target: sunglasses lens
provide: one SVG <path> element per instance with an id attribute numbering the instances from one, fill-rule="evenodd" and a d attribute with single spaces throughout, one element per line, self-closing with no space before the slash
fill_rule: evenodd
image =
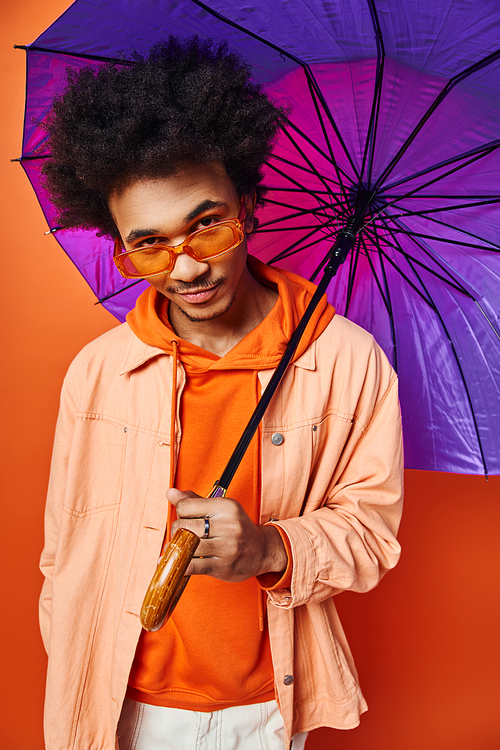
<path id="1" fill-rule="evenodd" d="M 235 235 L 232 227 L 227 225 L 223 226 L 215 225 L 204 230 L 190 239 L 189 246 L 194 255 L 199 259 L 208 259 L 225 252 L 235 245 Z"/>
<path id="2" fill-rule="evenodd" d="M 153 246 L 121 257 L 121 262 L 126 273 L 130 276 L 134 276 L 141 277 L 164 272 L 170 271 L 172 267 L 172 260 L 171 253 L 160 246 Z"/>

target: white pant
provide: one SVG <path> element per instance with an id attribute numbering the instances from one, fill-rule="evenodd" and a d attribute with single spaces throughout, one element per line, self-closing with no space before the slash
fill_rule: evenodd
<path id="1" fill-rule="evenodd" d="M 283 722 L 276 701 L 237 707 L 232 707 L 212 712 L 202 712 L 155 706 L 141 703 L 126 698 L 122 710 L 117 732 L 120 750 L 285 750 Z M 308 732 L 295 735 L 292 744 L 293 750 L 303 750 Z"/>

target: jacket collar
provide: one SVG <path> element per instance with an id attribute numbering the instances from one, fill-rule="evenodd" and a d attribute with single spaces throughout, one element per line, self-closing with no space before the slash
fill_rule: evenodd
<path id="1" fill-rule="evenodd" d="M 122 367 L 120 371 L 120 375 L 126 374 L 138 368 L 148 361 L 156 357 L 165 353 L 162 349 L 148 344 L 142 341 L 130 330 L 130 342 L 128 346 Z M 313 341 L 301 356 L 291 364 L 307 370 L 314 370 L 316 366 L 316 341 Z"/>
<path id="2" fill-rule="evenodd" d="M 130 342 L 128 347 L 126 353 L 122 367 L 120 371 L 120 375 L 128 373 L 139 367 L 149 360 L 165 353 L 162 349 L 150 345 L 142 341 L 130 330 Z"/>

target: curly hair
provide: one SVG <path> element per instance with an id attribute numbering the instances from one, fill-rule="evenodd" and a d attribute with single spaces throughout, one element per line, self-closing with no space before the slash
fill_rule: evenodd
<path id="1" fill-rule="evenodd" d="M 172 36 L 152 47 L 147 59 L 135 53 L 131 64 L 107 64 L 98 69 L 86 67 L 77 72 L 68 69 L 68 86 L 64 93 L 55 99 L 46 123 L 51 154 L 43 170 L 45 186 L 58 212 L 58 222 L 61 227 L 96 229 L 99 235 L 116 236 L 118 232 L 107 204 L 110 195 L 138 179 L 166 177 L 175 173 L 182 164 L 216 162 L 222 164 L 240 196 L 257 191 L 257 204 L 264 205 L 263 165 L 270 154 L 280 126 L 286 117 L 288 110 L 271 101 L 259 85 L 251 81 L 251 67 L 224 43 L 216 44 L 212 40 L 202 41 L 196 36 L 185 41 Z"/>

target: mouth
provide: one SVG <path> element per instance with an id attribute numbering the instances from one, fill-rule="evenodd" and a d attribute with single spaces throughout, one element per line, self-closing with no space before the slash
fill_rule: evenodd
<path id="1" fill-rule="evenodd" d="M 210 301 L 215 295 L 220 284 L 220 281 L 211 287 L 207 288 L 203 288 L 196 290 L 191 290 L 184 292 L 179 291 L 175 293 L 189 304 L 201 304 Z"/>

